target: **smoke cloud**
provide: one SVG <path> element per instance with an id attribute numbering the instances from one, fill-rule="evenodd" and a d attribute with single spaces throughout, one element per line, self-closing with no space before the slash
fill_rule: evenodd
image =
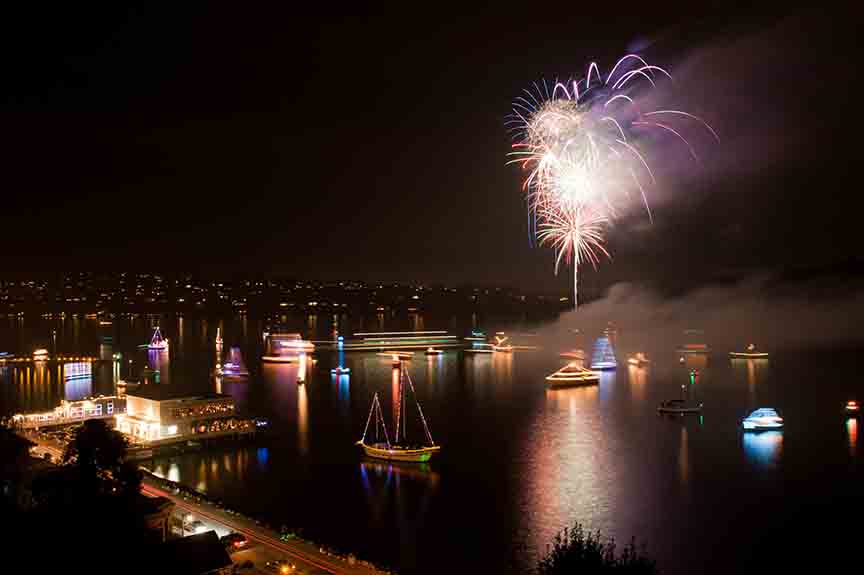
<path id="1" fill-rule="evenodd" d="M 805 284 L 778 284 L 772 278 L 760 277 L 732 285 L 706 287 L 677 298 L 664 298 L 650 289 L 634 284 L 617 284 L 611 287 L 602 299 L 582 305 L 574 312 L 568 312 L 544 335 L 551 341 L 572 341 L 577 330 L 583 337 L 582 346 L 587 347 L 611 323 L 616 328 L 619 346 L 623 352 L 642 351 L 665 354 L 688 339 L 705 342 L 716 351 L 740 350 L 751 342 L 768 351 L 844 343 L 861 343 L 864 339 L 864 290 L 859 286 L 847 286 L 839 291 L 836 281 L 809 282 Z"/>

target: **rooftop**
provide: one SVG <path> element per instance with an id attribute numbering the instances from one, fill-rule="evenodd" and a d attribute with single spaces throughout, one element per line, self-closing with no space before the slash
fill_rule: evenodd
<path id="1" fill-rule="evenodd" d="M 184 574 L 200 574 L 209 573 L 229 566 L 233 563 L 228 553 L 215 532 L 211 530 L 203 533 L 167 541 L 161 545 L 157 554 L 159 561 L 156 565 L 173 573 Z"/>
<path id="2" fill-rule="evenodd" d="M 208 392 L 194 394 L 190 394 L 169 386 L 164 387 L 158 384 L 152 385 L 143 385 L 133 391 L 127 392 L 127 397 L 136 398 L 141 398 L 158 401 L 176 400 L 185 401 L 197 401 L 221 399 L 231 399 L 230 395 Z"/>

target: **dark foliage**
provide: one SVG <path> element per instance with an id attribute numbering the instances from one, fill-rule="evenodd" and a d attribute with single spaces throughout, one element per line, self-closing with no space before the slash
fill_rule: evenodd
<path id="1" fill-rule="evenodd" d="M 613 539 L 604 540 L 599 531 L 593 532 L 586 531 L 578 521 L 571 529 L 566 529 L 556 535 L 545 556 L 538 561 L 537 571 L 538 575 L 603 574 L 607 573 L 641 575 L 654 575 L 658 573 L 656 563 L 645 554 L 644 549 L 637 548 L 634 539 L 626 546 L 620 554 L 616 554 L 616 545 Z"/>
<path id="2" fill-rule="evenodd" d="M 70 563 L 81 565 L 80 561 L 86 561 L 86 573 L 142 572 L 144 567 L 133 558 L 146 557 L 160 540 L 145 524 L 145 513 L 140 495 L 141 474 L 136 465 L 125 460 L 127 444 L 122 436 L 100 420 L 88 420 L 80 428 L 68 446 L 63 458 L 64 464 L 38 474 L 32 481 L 33 508 L 16 511 L 16 530 L 7 541 L 29 558 L 30 568 L 40 572 L 66 572 Z"/>

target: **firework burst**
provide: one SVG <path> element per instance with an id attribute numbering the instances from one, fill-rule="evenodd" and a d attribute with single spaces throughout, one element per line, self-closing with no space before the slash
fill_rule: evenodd
<path id="1" fill-rule="evenodd" d="M 578 304 L 578 266 L 586 260 L 596 267 L 602 256 L 611 257 L 604 245 L 605 234 L 615 217 L 618 204 L 636 189 L 650 220 L 651 213 L 645 187 L 655 183 L 654 174 L 637 142 L 640 131 L 657 131 L 671 135 L 684 144 L 694 159 L 698 159 L 694 148 L 683 134 L 685 127 L 672 125 L 682 121 L 701 125 L 717 138 L 716 132 L 700 118 L 684 111 L 669 109 L 641 111 L 635 99 L 639 90 L 655 88 L 657 80 L 672 78 L 664 69 L 649 64 L 639 56 L 631 54 L 620 59 L 606 77 L 602 75 L 596 63 L 589 64 L 586 78 L 574 81 L 536 84 L 513 102 L 513 115 L 506 121 L 515 135 L 510 163 L 520 164 L 525 174 L 523 183 L 528 205 L 531 237 L 540 244 L 551 246 L 555 252 L 555 273 L 563 261 L 574 268 L 574 303 Z"/>

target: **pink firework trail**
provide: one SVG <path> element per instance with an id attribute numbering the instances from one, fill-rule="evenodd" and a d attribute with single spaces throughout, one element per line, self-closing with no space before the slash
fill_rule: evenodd
<path id="1" fill-rule="evenodd" d="M 578 306 L 578 268 L 581 263 L 589 262 L 596 268 L 602 256 L 611 257 L 604 246 L 606 233 L 616 216 L 616 206 L 634 190 L 638 190 L 649 220 L 651 213 L 645 186 L 655 184 L 653 171 L 636 141 L 637 130 L 651 130 L 672 135 L 686 147 L 692 157 L 698 161 L 695 149 L 685 136 L 686 126 L 672 125 L 675 121 L 692 123 L 708 130 L 715 139 L 719 139 L 713 128 L 700 118 L 684 111 L 669 109 L 641 111 L 634 96 L 641 90 L 654 88 L 659 80 L 672 78 L 666 70 L 648 63 L 639 55 L 629 54 L 619 60 L 605 78 L 596 63 L 590 63 L 585 79 L 563 82 L 536 84 L 514 100 L 512 116 L 506 122 L 515 135 L 509 163 L 520 164 L 525 174 L 523 186 L 528 205 L 531 235 L 541 245 L 549 245 L 554 249 L 556 275 L 562 261 L 574 269 L 574 304 Z"/>

